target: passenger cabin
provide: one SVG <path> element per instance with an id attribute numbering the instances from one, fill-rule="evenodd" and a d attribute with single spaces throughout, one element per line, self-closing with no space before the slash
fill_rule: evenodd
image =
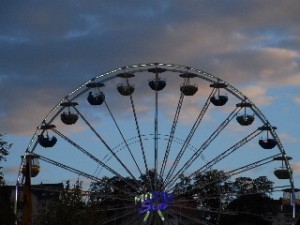
<path id="1" fill-rule="evenodd" d="M 26 175 L 30 175 L 32 177 L 36 177 L 38 174 L 40 170 L 40 166 L 38 158 L 34 155 L 31 155 L 29 154 L 25 156 L 24 166 L 23 164 L 22 168 L 22 172 L 26 177 Z M 22 157 L 23 159 L 23 156 Z"/>
<path id="2" fill-rule="evenodd" d="M 282 190 L 283 194 L 282 199 L 282 206 L 290 206 L 291 204 L 292 199 L 294 198 L 295 204 L 297 206 L 299 206 L 300 204 L 300 189 L 298 188 L 294 188 L 292 191 L 292 188 L 286 188 Z"/>
<path id="3" fill-rule="evenodd" d="M 57 140 L 58 139 L 54 136 L 50 137 L 47 130 L 55 128 L 55 125 L 49 124 L 44 124 L 39 128 L 44 131 L 43 132 L 37 136 L 38 140 L 38 142 L 41 146 L 46 148 L 48 147 L 52 147 L 56 144 Z M 46 133 L 45 135 L 43 134 Z"/>
<path id="4" fill-rule="evenodd" d="M 120 83 L 119 85 L 118 83 L 117 89 L 120 94 L 124 96 L 130 96 L 132 93 L 133 95 L 133 93 L 135 89 L 134 85 Z"/>
<path id="5" fill-rule="evenodd" d="M 148 83 L 151 89 L 156 91 L 160 91 L 164 89 L 166 85 L 166 80 L 162 79 L 158 77 L 152 80 L 149 80 L 149 83 Z"/>
<path id="6" fill-rule="evenodd" d="M 117 75 L 119 77 L 125 79 L 125 81 L 124 83 L 120 83 L 117 85 L 117 89 L 120 94 L 124 96 L 129 96 L 134 93 L 135 88 L 133 84 L 132 86 L 129 82 L 129 79 L 133 77 L 135 77 L 136 76 L 132 73 L 124 72 L 125 73 L 121 73 Z"/>
<path id="7" fill-rule="evenodd" d="M 236 107 L 239 107 L 244 108 L 244 113 L 242 115 L 238 115 L 236 118 L 236 119 L 239 124 L 243 126 L 247 126 L 252 124 L 255 118 L 254 115 L 251 115 L 247 114 L 246 108 L 248 107 L 252 107 L 252 104 L 247 102 L 242 102 L 237 104 L 236 103 Z"/>
<path id="8" fill-rule="evenodd" d="M 104 86 L 104 84 L 100 82 L 91 82 L 86 85 L 86 87 L 93 89 L 95 89 L 94 93 L 91 91 L 90 91 L 88 96 L 87 99 L 91 106 L 92 105 L 100 105 L 104 102 L 105 98 L 104 92 L 100 91 L 100 88 Z"/>
<path id="9" fill-rule="evenodd" d="M 221 95 L 220 93 L 220 89 L 223 88 L 227 87 L 227 84 L 219 82 L 215 82 L 217 83 L 210 84 L 210 87 L 217 88 L 217 94 L 211 97 L 210 100 L 213 105 L 218 106 L 222 106 L 226 104 L 228 100 L 228 96 L 226 95 Z"/>
<path id="10" fill-rule="evenodd" d="M 284 164 L 285 160 L 291 160 L 292 158 L 288 156 L 279 156 L 281 157 L 276 157 L 272 159 L 275 161 L 281 161 L 282 163 L 281 167 L 277 169 L 274 170 L 274 175 L 279 179 L 290 179 L 291 177 L 292 171 L 287 169 Z"/>
<path id="11" fill-rule="evenodd" d="M 197 76 L 196 74 L 190 73 L 184 73 L 179 75 L 180 77 L 184 78 L 184 82 L 180 87 L 180 91 L 186 96 L 193 96 L 198 90 L 198 86 L 195 84 L 190 84 L 190 78 L 193 78 Z"/>
<path id="12" fill-rule="evenodd" d="M 182 86 L 181 84 L 180 91 L 186 96 L 192 96 L 198 91 L 198 87 L 194 84 L 195 85 L 189 84 L 183 84 Z"/>
<path id="13" fill-rule="evenodd" d="M 94 94 L 91 92 L 89 92 L 89 94 L 87 98 L 87 99 L 91 106 L 92 105 L 101 105 L 104 101 L 105 100 L 105 96 L 103 92 L 100 92 L 96 94 Z"/>
<path id="14" fill-rule="evenodd" d="M 260 130 L 267 131 L 267 137 L 265 138 L 263 138 L 259 140 L 259 144 L 262 148 L 267 149 L 273 149 L 277 144 L 276 140 L 272 138 L 269 138 L 269 132 L 271 129 L 271 127 L 266 125 L 258 128 Z M 272 127 L 273 130 L 277 129 L 275 128 L 277 127 Z"/>
<path id="15" fill-rule="evenodd" d="M 273 149 L 277 144 L 277 143 L 274 139 L 268 138 L 266 139 L 261 139 L 259 140 L 259 144 L 262 148 L 267 149 Z"/>
<path id="16" fill-rule="evenodd" d="M 67 125 L 71 125 L 76 123 L 78 119 L 79 118 L 77 114 L 73 113 L 70 111 L 70 107 L 74 107 L 79 104 L 76 102 L 63 102 L 65 103 L 61 103 L 60 106 L 66 107 L 68 108 L 68 112 L 62 112 L 60 116 L 61 117 L 61 121 L 65 124 Z"/>
<path id="17" fill-rule="evenodd" d="M 41 135 L 38 135 L 38 141 L 41 146 L 46 148 L 48 147 L 52 147 L 56 144 L 57 140 L 58 139 L 54 136 L 53 136 L 50 138 L 48 134 L 45 137 L 43 134 L 39 134 Z"/>
<path id="18" fill-rule="evenodd" d="M 290 178 L 290 173 L 287 169 L 281 168 L 282 169 L 278 169 L 274 170 L 274 175 L 279 179 L 290 179 L 291 177 Z"/>
<path id="19" fill-rule="evenodd" d="M 151 89 L 156 91 L 160 91 L 164 89 L 166 85 L 166 80 L 159 78 L 158 74 L 161 73 L 165 72 L 167 70 L 159 67 L 155 67 L 155 68 L 148 69 L 148 73 L 149 72 L 155 73 L 156 77 L 152 80 L 148 80 L 150 81 L 148 83 Z"/>
<path id="20" fill-rule="evenodd" d="M 226 104 L 228 100 L 228 96 L 224 95 L 219 95 L 215 96 L 215 95 L 211 97 L 210 100 L 212 104 L 213 102 L 213 105 L 218 106 L 222 106 Z"/>

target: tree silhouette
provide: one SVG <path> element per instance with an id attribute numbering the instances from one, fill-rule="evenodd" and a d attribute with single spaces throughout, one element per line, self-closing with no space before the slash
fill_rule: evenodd
<path id="1" fill-rule="evenodd" d="M 4 176 L 2 172 L 3 167 L 1 165 L 0 168 L 0 224 L 7 225 L 11 225 L 15 224 L 15 216 L 13 210 L 13 205 L 11 201 L 11 190 L 6 187 L 5 184 L 5 180 Z M 4 140 L 4 134 L 0 132 L 0 163 L 6 160 L 6 157 L 9 153 L 9 149 L 11 148 L 12 144 L 10 144 Z"/>
<path id="2" fill-rule="evenodd" d="M 54 201 L 50 202 L 47 208 L 40 212 L 36 219 L 36 223 L 42 225 L 76 225 L 85 224 L 84 216 L 83 215 L 85 210 L 85 203 L 83 202 L 83 198 L 82 185 L 78 179 L 72 187 L 69 181 L 67 181 L 65 186 L 61 193 L 58 201 Z"/>
<path id="3" fill-rule="evenodd" d="M 167 207 L 166 212 L 169 210 L 178 215 L 186 215 L 187 217 L 181 217 L 181 224 L 192 224 L 188 217 L 195 219 L 195 221 L 204 221 L 208 224 L 232 225 L 250 225 L 254 224 L 259 225 L 266 225 L 269 223 L 262 218 L 268 213 L 276 214 L 276 210 L 273 205 L 272 199 L 267 195 L 272 189 L 273 183 L 265 177 L 260 177 L 253 179 L 246 177 L 239 177 L 232 183 L 223 171 L 215 170 L 210 170 L 195 176 L 192 180 L 185 176 L 181 175 L 178 182 L 175 186 L 172 195 L 174 201 Z M 151 191 L 151 186 L 162 187 L 163 184 L 161 180 L 155 181 L 155 175 L 153 171 L 149 171 L 149 173 L 141 176 L 137 181 L 130 178 L 110 177 L 102 177 L 99 182 L 93 182 L 88 192 L 82 190 L 82 184 L 78 181 L 72 187 L 68 181 L 65 187 L 58 202 L 54 202 L 40 217 L 40 225 L 45 224 L 70 225 L 90 224 L 97 225 L 103 224 L 110 225 L 124 223 L 124 220 L 129 218 L 123 215 L 129 215 L 133 218 L 138 218 L 138 212 L 139 206 L 135 204 L 135 197 Z M 221 210 L 225 214 L 220 214 Z M 137 185 L 141 188 L 136 189 Z M 85 198 L 87 193 L 88 198 Z"/>
<path id="4" fill-rule="evenodd" d="M 239 177 L 232 183 L 232 187 L 236 195 L 235 200 L 231 201 L 227 208 L 228 211 L 236 212 L 236 215 L 226 215 L 222 217 L 220 225 L 238 225 L 242 224 L 257 225 L 267 225 L 272 223 L 267 219 L 277 214 L 279 210 L 272 199 L 268 194 L 271 193 L 273 186 L 273 182 L 266 177 L 262 176 L 255 179 L 252 179 L 248 177 Z"/>

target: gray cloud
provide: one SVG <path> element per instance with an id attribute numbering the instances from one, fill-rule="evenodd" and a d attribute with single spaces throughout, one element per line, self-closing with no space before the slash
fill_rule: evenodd
<path id="1" fill-rule="evenodd" d="M 275 85 L 282 81 L 282 74 L 293 78 L 299 75 L 299 36 L 300 6 L 297 0 L 285 2 L 279 0 L 271 1 L 190 1 L 183 3 L 179 1 L 153 1 L 149 2 L 133 1 L 70 1 L 57 1 L 3 2 L 0 11 L 0 52 L 1 56 L 0 69 L 1 106 L 0 113 L 1 129 L 8 133 L 17 133 L 30 132 L 49 110 L 64 96 L 77 86 L 95 75 L 121 66 L 135 63 L 161 61 L 188 65 L 208 71 L 236 85 L 240 83 L 270 82 Z"/>

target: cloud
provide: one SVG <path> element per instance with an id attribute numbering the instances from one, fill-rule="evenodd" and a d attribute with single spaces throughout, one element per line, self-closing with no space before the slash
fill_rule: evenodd
<path id="1" fill-rule="evenodd" d="M 6 174 L 14 174 L 14 175 L 18 173 L 19 169 L 19 167 L 13 166 L 9 167 L 6 167 L 2 169 L 3 173 Z"/>
<path id="2" fill-rule="evenodd" d="M 300 104 L 300 96 L 297 96 L 294 98 L 294 102 L 298 104 Z"/>
<path id="3" fill-rule="evenodd" d="M 183 64 L 205 70 L 222 78 L 237 87 L 248 85 L 244 91 L 258 104 L 271 104 L 276 98 L 268 95 L 268 88 L 275 86 L 285 87 L 291 85 L 300 86 L 299 66 L 300 32 L 298 23 L 300 19 L 298 2 L 294 0 L 287 2 L 277 1 L 255 1 L 233 4 L 229 1 L 201 1 L 182 4 L 182 1 L 157 1 L 146 3 L 116 1 L 112 2 L 92 1 L 87 2 L 77 1 L 53 1 L 49 3 L 31 2 L 14 4 L 6 1 L 2 6 L 0 24 L 1 28 L 0 43 L 1 56 L 0 79 L 0 89 L 5 95 L 0 95 L 0 118 L 1 128 L 7 133 L 30 133 L 57 102 L 76 87 L 97 74 L 112 70 L 121 66 L 136 63 L 157 61 Z M 119 104 L 129 112 L 130 108 L 122 99 Z M 189 113 L 193 114 L 198 110 L 191 107 Z M 149 109 L 137 108 L 142 113 Z M 186 120 L 190 116 L 186 113 Z"/>
<path id="4" fill-rule="evenodd" d="M 268 96 L 267 93 L 267 89 L 264 87 L 260 86 L 256 86 L 250 85 L 252 86 L 247 86 L 243 88 L 243 93 L 253 102 L 258 106 L 267 105 L 271 104 L 274 102 L 276 98 L 271 96 Z"/>
<path id="5" fill-rule="evenodd" d="M 296 137 L 291 134 L 287 133 L 280 133 L 279 136 L 282 141 L 287 143 L 291 143 L 293 144 L 298 143 L 300 142 L 299 138 Z"/>
<path id="6" fill-rule="evenodd" d="M 295 173 L 298 178 L 300 175 L 300 162 L 296 162 L 298 163 L 292 163 L 293 172 Z"/>

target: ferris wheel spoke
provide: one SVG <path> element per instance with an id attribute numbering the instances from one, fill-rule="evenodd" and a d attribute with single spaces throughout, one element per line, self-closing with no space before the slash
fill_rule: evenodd
<path id="1" fill-rule="evenodd" d="M 227 157 L 233 153 L 241 147 L 250 141 L 257 136 L 263 132 L 257 129 L 241 140 L 226 150 L 222 153 L 217 156 L 199 169 L 192 173 L 189 177 L 194 175 L 198 173 L 202 173 L 208 170 L 218 163 L 219 162 Z"/>
<path id="2" fill-rule="evenodd" d="M 131 209 L 135 208 L 135 206 L 127 206 L 125 207 L 110 208 L 106 208 L 101 211 L 113 211 L 120 212 L 120 210 L 124 210 Z"/>
<path id="3" fill-rule="evenodd" d="M 114 157 L 122 166 L 127 172 L 134 180 L 138 180 L 135 177 L 128 168 L 116 154 L 113 150 L 105 141 L 95 129 L 87 120 L 80 112 L 76 107 L 73 107 L 75 110 L 85 122 L 88 126 L 98 138 L 103 144 L 106 148 Z"/>
<path id="4" fill-rule="evenodd" d="M 188 215 L 187 213 L 183 212 L 179 212 L 175 209 L 170 209 L 168 210 L 175 213 L 173 214 L 177 214 L 180 215 L 180 216 L 185 218 L 189 221 L 196 222 L 197 224 L 204 225 L 216 225 L 211 223 L 210 223 L 206 221 L 204 221 L 201 219 L 199 219 L 192 215 Z"/>
<path id="5" fill-rule="evenodd" d="M 151 212 L 148 218 L 146 217 L 148 216 L 145 216 L 142 222 L 142 225 L 151 225 L 152 222 L 154 225 L 155 224 L 157 223 L 154 221 L 154 223 L 153 222 L 154 219 L 155 220 L 154 214 L 153 211 L 152 214 Z"/>
<path id="6" fill-rule="evenodd" d="M 184 173 L 193 163 L 196 159 L 198 159 L 211 143 L 223 130 L 229 123 L 237 114 L 241 109 L 235 108 L 230 114 L 220 125 L 211 135 L 194 153 L 170 180 L 168 181 L 170 182 L 166 183 L 166 186 L 170 184 L 171 186 L 175 183 L 178 178 L 180 174 L 184 174 Z"/>
<path id="7" fill-rule="evenodd" d="M 140 146 L 142 153 L 144 164 L 146 171 L 147 175 L 148 173 L 148 166 L 146 157 L 143 143 L 142 139 L 142 135 L 141 134 L 138 120 L 136 112 L 135 106 L 132 95 L 130 95 L 130 100 L 133 113 L 136 127 L 136 130 L 138 135 Z"/>
<path id="8" fill-rule="evenodd" d="M 155 107 L 154 124 L 154 177 L 155 181 L 154 188 L 156 191 L 158 183 L 157 185 L 158 176 L 157 178 L 158 159 L 158 92 L 159 91 L 155 90 Z M 156 79 L 158 79 L 158 73 L 156 73 Z"/>
<path id="9" fill-rule="evenodd" d="M 115 200 L 124 203 L 122 202 L 126 203 L 124 202 L 129 203 L 133 203 L 132 199 L 126 199 L 118 197 L 115 197 L 110 195 L 106 196 L 108 195 L 96 195 L 94 196 L 93 194 L 93 197 L 97 197 L 98 199 L 98 197 L 102 199 L 104 199 Z"/>
<path id="10" fill-rule="evenodd" d="M 145 173 L 148 179 L 148 182 L 151 190 L 153 191 L 153 187 L 152 183 L 151 178 L 149 175 L 149 171 L 147 161 L 145 152 L 143 143 L 142 136 L 141 134 L 138 120 L 135 108 L 135 106 L 132 95 L 130 95 L 130 99 L 132 110 L 134 117 L 136 128 L 136 129 L 138 136 L 140 147 L 142 154 L 143 159 L 146 172 Z"/>
<path id="11" fill-rule="evenodd" d="M 124 212 L 126 213 L 120 214 L 120 213 L 119 211 L 117 216 L 113 216 L 111 217 L 113 218 L 109 219 L 102 224 L 106 224 L 120 219 L 128 217 L 128 216 L 133 214 L 136 213 L 136 209 L 132 210 L 131 210 Z"/>
<path id="12" fill-rule="evenodd" d="M 83 194 L 86 195 L 93 197 L 101 198 L 102 199 L 108 199 L 117 200 L 123 202 L 131 202 L 132 204 L 133 200 L 132 199 L 128 199 L 117 197 L 116 197 L 113 195 L 102 194 L 98 194 L 95 192 L 92 193 L 90 192 L 89 191 L 87 195 L 83 190 Z"/>
<path id="13" fill-rule="evenodd" d="M 118 130 L 123 140 L 123 141 L 125 144 L 128 151 L 136 166 L 140 173 L 141 176 L 142 174 L 141 170 L 138 164 L 136 159 L 133 154 L 132 151 L 129 146 L 128 143 L 125 138 L 115 118 L 115 117 L 112 112 L 106 101 L 104 99 L 104 102 L 108 110 L 110 115 L 114 122 L 114 123 Z"/>
<path id="14" fill-rule="evenodd" d="M 96 162 L 103 167 L 116 176 L 122 180 L 136 190 L 138 190 L 139 186 L 137 182 L 134 184 L 138 185 L 138 187 L 133 185 L 133 184 L 128 182 L 123 176 L 106 164 L 90 153 L 86 150 L 70 139 L 57 130 L 58 129 L 52 128 L 53 132 L 55 133 L 72 145 L 84 154 L 86 155 L 94 161 Z"/>
<path id="15" fill-rule="evenodd" d="M 85 177 L 96 182 L 98 182 L 104 185 L 106 185 L 115 189 L 129 196 L 133 196 L 135 195 L 131 193 L 126 191 L 126 190 L 120 188 L 115 185 L 104 182 L 99 178 L 87 173 L 72 167 L 66 165 L 41 155 L 35 153 L 31 153 L 32 155 L 45 162 L 49 163 L 53 165 L 61 168 L 78 175 L 81 176 Z"/>
<path id="16" fill-rule="evenodd" d="M 246 211 L 234 210 L 226 210 L 220 211 L 220 209 L 218 208 L 198 208 L 191 207 L 178 205 L 174 205 L 175 208 L 179 208 L 196 211 L 201 211 L 210 213 L 214 214 L 223 215 L 229 215 L 234 216 L 243 214 L 244 215 L 250 215 L 254 216 L 261 217 L 261 214 L 258 214 Z M 213 224 L 207 221 L 206 220 L 205 224 L 213 225 Z M 247 195 L 252 195 L 250 194 L 244 194 Z M 257 193 L 252 193 L 255 194 Z"/>
<path id="17" fill-rule="evenodd" d="M 195 190 L 204 189 L 208 186 L 221 181 L 225 179 L 229 179 L 230 177 L 238 175 L 258 167 L 263 166 L 274 161 L 272 160 L 276 157 L 280 156 L 282 154 L 277 154 L 270 156 L 257 161 L 251 163 L 247 165 L 240 167 L 234 169 L 226 172 L 220 177 L 209 182 L 204 183 L 200 186 L 196 186 L 184 194 L 193 195 L 193 193 Z M 176 186 L 174 186 L 166 191 L 170 192 L 174 190 Z M 179 196 L 182 194 L 177 194 L 173 196 L 175 197 Z M 191 177 L 188 178 L 191 179 Z"/>
<path id="18" fill-rule="evenodd" d="M 171 129 L 170 134 L 168 141 L 166 150 L 165 151 L 163 162 L 161 167 L 160 176 L 161 177 L 163 177 L 165 170 L 166 165 L 168 160 L 168 158 L 171 148 L 173 142 L 174 136 L 175 133 L 178 120 L 182 105 L 184 97 L 184 95 L 185 94 L 181 93 L 177 106 L 177 107 L 173 121 Z"/>
<path id="19" fill-rule="evenodd" d="M 259 160 L 249 164 L 235 169 L 227 172 L 226 175 L 229 177 L 231 177 L 245 172 L 253 169 L 267 164 L 273 162 L 275 157 L 281 156 L 281 154 L 277 154 L 269 157 L 267 157 L 263 159 Z"/>
<path id="20" fill-rule="evenodd" d="M 175 205 L 177 204 L 171 206 L 177 208 L 185 209 L 193 211 L 197 211 L 206 212 L 213 214 L 217 214 L 230 215 L 236 215 L 240 212 L 231 210 L 224 211 L 220 211 L 220 209 L 218 208 L 211 207 L 207 208 L 201 207 L 192 207 L 181 205 Z M 207 221 L 207 224 L 213 224 L 211 223 Z"/>
<path id="21" fill-rule="evenodd" d="M 132 216 L 134 217 L 123 225 L 128 225 L 137 224 L 135 222 L 139 221 L 140 220 L 140 216 L 139 218 L 136 214 L 135 216 Z M 138 224 L 140 224 L 139 222 Z"/>
<path id="22" fill-rule="evenodd" d="M 165 219 L 166 224 L 168 225 L 172 225 L 172 224 L 168 216 L 166 216 Z M 168 214 L 166 211 L 166 215 L 169 215 L 171 214 Z M 183 223 L 183 225 L 184 225 L 184 224 Z"/>
<path id="23" fill-rule="evenodd" d="M 177 218 L 176 213 L 174 213 L 175 210 L 174 209 L 172 213 L 172 210 L 170 213 L 170 210 L 167 210 L 165 213 L 170 216 L 174 218 Z M 182 220 L 180 216 L 181 216 L 180 213 L 177 213 L 179 216 L 179 221 L 178 222 L 183 225 L 189 225 L 183 221 Z M 168 221 L 168 223 L 172 225 L 171 221 L 169 221 L 168 217 L 166 217 Z"/>
<path id="24" fill-rule="evenodd" d="M 196 120 L 191 129 L 186 139 L 185 140 L 183 145 L 170 169 L 168 173 L 164 182 L 164 186 L 168 183 L 170 179 L 172 179 L 173 174 L 175 171 L 179 162 L 181 159 L 185 151 L 189 145 L 192 138 L 197 129 L 201 122 L 210 104 L 210 98 L 215 94 L 217 90 L 214 88 L 211 92 L 206 101 Z"/>

